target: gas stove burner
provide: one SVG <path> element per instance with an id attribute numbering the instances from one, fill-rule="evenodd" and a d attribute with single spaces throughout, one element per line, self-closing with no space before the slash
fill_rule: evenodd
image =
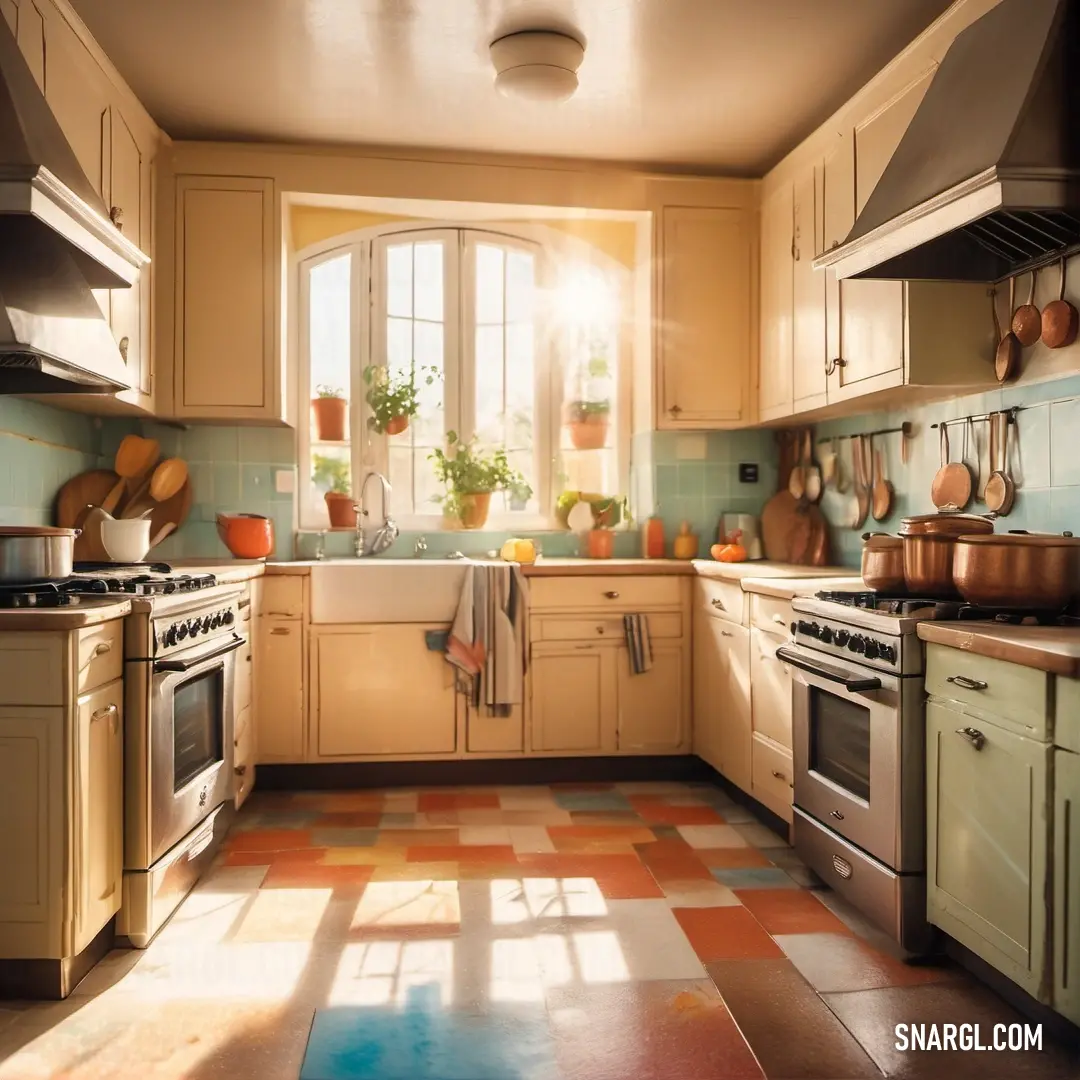
<path id="1" fill-rule="evenodd" d="M 176 573 L 167 563 L 120 564 L 106 563 L 78 563 L 75 568 L 78 573 L 64 583 L 64 587 L 76 592 L 117 593 L 138 596 L 168 595 L 180 592 L 190 592 L 212 587 L 217 583 L 215 575 L 209 573 L 199 574 Z"/>
<path id="2" fill-rule="evenodd" d="M 74 562 L 73 569 L 76 574 L 101 572 L 107 574 L 116 574 L 128 570 L 140 571 L 144 574 L 172 574 L 172 568 L 169 564 L 161 562 L 149 563 L 118 563 L 99 561 Z"/>
<path id="3" fill-rule="evenodd" d="M 894 595 L 867 590 L 863 591 L 823 591 L 816 594 L 817 599 L 886 615 L 906 617 L 917 615 L 927 619 L 956 619 L 961 606 L 960 601 L 947 601 L 939 599 Z"/>
<path id="4" fill-rule="evenodd" d="M 47 583 L 6 585 L 0 586 L 0 609 L 10 609 L 34 607 L 55 607 L 70 606 L 79 602 L 79 598 L 56 583 L 48 582 Z"/>

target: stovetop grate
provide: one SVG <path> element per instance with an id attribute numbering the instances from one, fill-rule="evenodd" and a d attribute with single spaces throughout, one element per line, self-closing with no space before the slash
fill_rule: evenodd
<path id="1" fill-rule="evenodd" d="M 893 595 L 871 591 L 826 591 L 816 593 L 816 599 L 881 614 L 903 617 L 917 615 L 923 619 L 938 620 L 993 621 L 1013 625 L 1035 625 L 1080 627 L 1080 617 L 1058 611 L 1048 611 L 1044 609 L 1010 609 L 990 608 L 967 604 L 959 600 L 946 600 Z"/>

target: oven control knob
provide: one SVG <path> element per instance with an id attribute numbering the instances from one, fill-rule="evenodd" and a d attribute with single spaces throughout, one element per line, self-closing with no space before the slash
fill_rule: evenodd
<path id="1" fill-rule="evenodd" d="M 235 613 L 231 610 L 226 610 L 223 615 L 223 624 L 227 626 L 232 625 L 235 621 Z"/>
<path id="2" fill-rule="evenodd" d="M 175 631 L 176 638 L 179 640 L 183 640 L 188 636 L 189 628 L 187 623 L 181 622 L 173 626 L 170 630 Z"/>
<path id="3" fill-rule="evenodd" d="M 835 642 L 837 646 L 844 647 L 848 643 L 850 635 L 848 631 L 840 629 L 835 632 Z"/>
<path id="4" fill-rule="evenodd" d="M 880 658 L 890 663 L 896 662 L 896 649 L 892 646 L 882 644 L 878 648 L 878 654 Z"/>
<path id="5" fill-rule="evenodd" d="M 222 623 L 222 617 L 220 612 L 215 612 L 210 618 L 210 625 L 212 629 L 216 629 L 220 627 Z"/>
<path id="6" fill-rule="evenodd" d="M 793 637 L 797 633 L 798 626 L 797 622 L 793 621 L 790 625 L 790 631 Z"/>
<path id="7" fill-rule="evenodd" d="M 866 648 L 866 639 L 861 635 L 854 635 L 850 640 L 848 644 L 848 649 L 853 652 L 860 653 L 864 652 Z"/>
<path id="8" fill-rule="evenodd" d="M 872 639 L 867 639 L 865 646 L 865 655 L 867 659 L 876 659 L 879 655 L 879 645 Z"/>
<path id="9" fill-rule="evenodd" d="M 823 626 L 818 637 L 822 642 L 827 644 L 832 642 L 834 639 L 834 634 L 832 629 L 828 626 Z"/>
<path id="10" fill-rule="evenodd" d="M 166 646 L 172 646 L 176 644 L 178 640 L 178 633 L 175 624 L 168 627 L 165 631 L 163 637 L 163 644 Z"/>
<path id="11" fill-rule="evenodd" d="M 204 634 L 209 633 L 213 626 L 212 618 L 208 615 L 202 619 L 202 633 Z"/>
<path id="12" fill-rule="evenodd" d="M 202 625 L 201 619 L 190 619 L 188 623 L 188 628 L 190 636 L 195 637 L 200 633 Z"/>

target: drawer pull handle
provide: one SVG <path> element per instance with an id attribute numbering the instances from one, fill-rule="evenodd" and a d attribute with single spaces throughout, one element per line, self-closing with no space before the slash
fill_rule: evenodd
<path id="1" fill-rule="evenodd" d="M 947 676 L 947 682 L 968 690 L 980 691 L 988 689 L 988 683 L 981 680 L 972 679 L 962 675 Z"/>
<path id="2" fill-rule="evenodd" d="M 775 614 L 771 617 L 773 622 L 782 626 L 786 625 L 785 617 L 779 614 Z"/>
<path id="3" fill-rule="evenodd" d="M 112 641 L 105 641 L 97 644 L 94 649 L 92 655 L 96 657 L 104 655 L 108 653 L 112 650 Z"/>
<path id="4" fill-rule="evenodd" d="M 830 816 L 837 820 L 844 820 L 845 815 L 838 810 L 835 809 L 830 811 Z"/>
<path id="5" fill-rule="evenodd" d="M 250 607 L 251 600 L 246 598 L 239 600 L 237 606 L 239 611 Z"/>
<path id="6" fill-rule="evenodd" d="M 270 617 L 291 618 L 295 616 L 290 612 L 284 611 L 269 611 L 264 614 Z"/>
<path id="7" fill-rule="evenodd" d="M 619 598 L 619 592 L 615 590 L 610 590 L 603 593 L 603 595 L 608 599 L 615 599 Z"/>
<path id="8" fill-rule="evenodd" d="M 984 747 L 986 740 L 985 735 L 980 731 L 972 727 L 963 727 L 956 729 L 956 733 L 967 740 L 971 744 L 975 750 L 980 750 Z"/>
<path id="9" fill-rule="evenodd" d="M 275 627 L 270 630 L 270 635 L 289 635 L 292 631 L 286 627 Z"/>
<path id="10" fill-rule="evenodd" d="M 733 633 L 725 630 L 721 630 L 721 636 L 726 637 L 734 637 Z"/>
<path id="11" fill-rule="evenodd" d="M 771 775 L 775 778 L 779 780 L 785 780 L 787 779 L 784 773 L 778 770 L 772 770 Z"/>
<path id="12" fill-rule="evenodd" d="M 234 774 L 241 777 L 246 774 L 247 770 L 247 766 L 243 764 L 234 768 Z"/>
<path id="13" fill-rule="evenodd" d="M 727 610 L 723 602 L 719 599 L 712 599 L 711 603 L 714 608 L 725 611 Z"/>
<path id="14" fill-rule="evenodd" d="M 602 635 L 606 632 L 603 626 L 598 626 L 597 625 L 596 630 L 598 634 Z"/>

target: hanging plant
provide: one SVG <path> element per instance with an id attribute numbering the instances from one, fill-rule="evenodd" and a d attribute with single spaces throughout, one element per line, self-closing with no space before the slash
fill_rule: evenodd
<path id="1" fill-rule="evenodd" d="M 410 371 L 408 375 L 394 376 L 386 367 L 370 364 L 363 370 L 363 378 L 368 388 L 364 398 L 372 411 L 367 423 L 379 434 L 398 435 L 408 428 L 409 420 L 417 414 L 419 407 L 416 372 Z M 418 369 L 424 385 L 430 386 L 442 375 L 438 368 L 431 366 Z"/>

